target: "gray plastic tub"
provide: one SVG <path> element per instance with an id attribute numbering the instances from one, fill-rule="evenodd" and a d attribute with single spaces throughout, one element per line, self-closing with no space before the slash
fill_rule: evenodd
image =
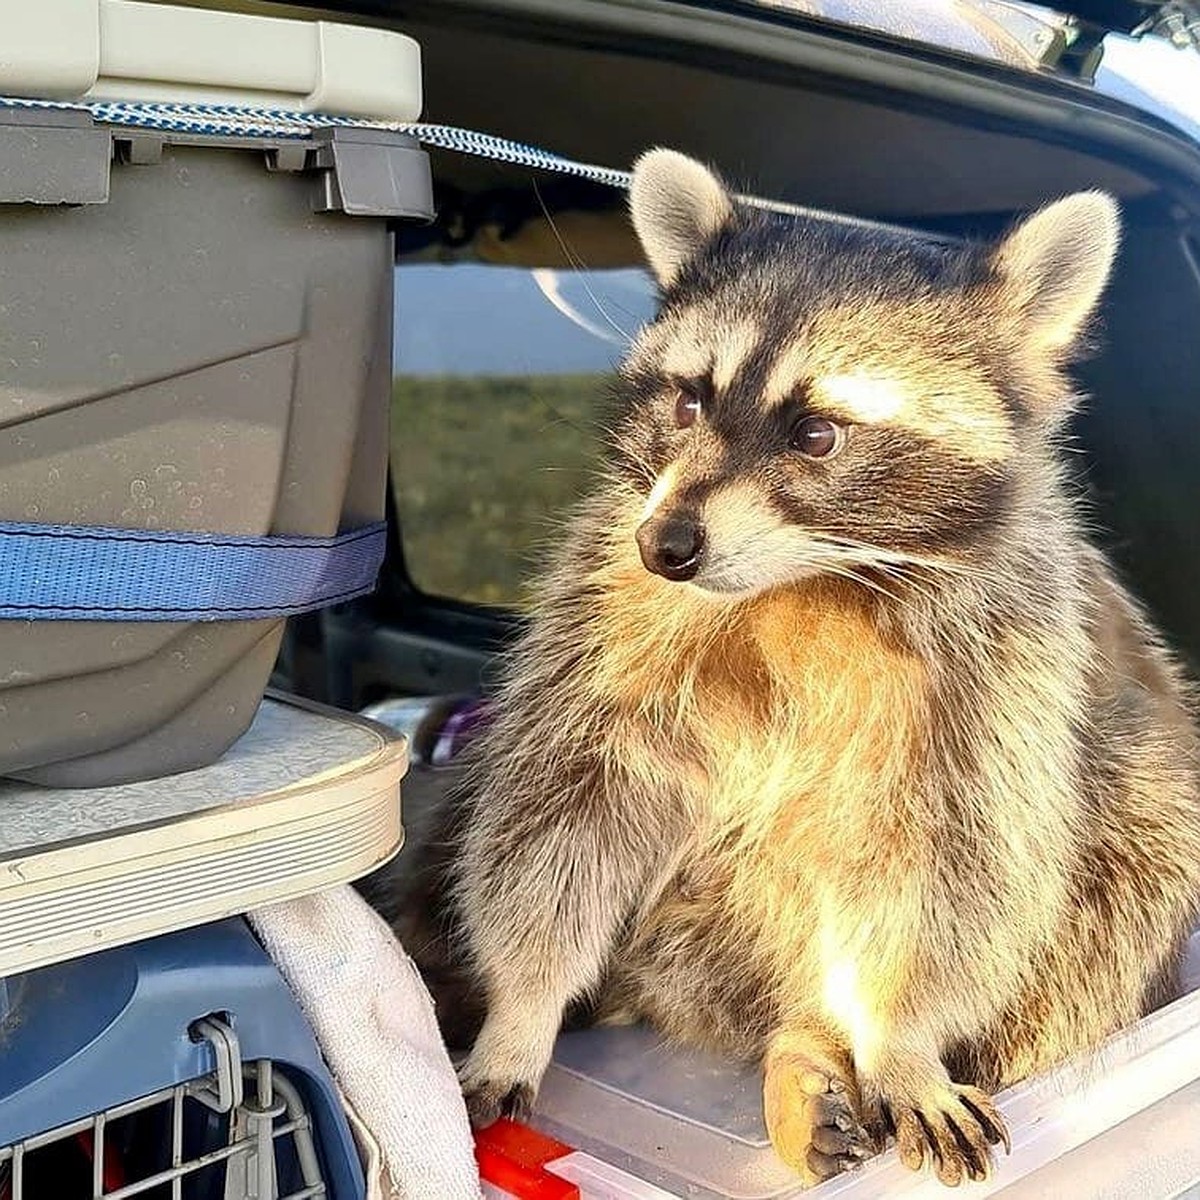
<path id="1" fill-rule="evenodd" d="M 393 243 L 389 219 L 431 215 L 428 159 L 411 139 L 392 133 L 342 129 L 303 142 L 189 137 L 97 127 L 85 113 L 44 111 L 0 112 L 0 520 L 161 530 L 330 536 L 383 518 L 391 373 Z M 54 786 L 99 786 L 173 773 L 212 762 L 247 728 L 258 706 L 280 644 L 282 621 L 186 624 L 0 620 L 0 773 Z"/>

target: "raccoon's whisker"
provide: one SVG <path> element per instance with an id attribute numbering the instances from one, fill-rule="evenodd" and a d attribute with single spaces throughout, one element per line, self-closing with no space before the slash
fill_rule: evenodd
<path id="1" fill-rule="evenodd" d="M 903 585 L 908 592 L 914 594 L 922 600 L 930 604 L 936 604 L 938 599 L 938 592 L 926 583 L 918 580 L 904 572 L 879 566 L 874 568 L 881 571 L 889 578 Z"/>
<path id="2" fill-rule="evenodd" d="M 638 454 L 630 452 L 627 448 L 618 447 L 619 452 L 623 455 L 625 464 L 639 472 L 646 491 L 637 497 L 644 502 L 646 494 L 653 486 L 659 472 L 655 465 Z M 596 463 L 597 469 L 603 472 L 605 478 L 622 492 L 632 489 L 629 480 L 618 472 L 614 464 L 605 457 L 601 457 Z"/>
<path id="3" fill-rule="evenodd" d="M 589 436 L 595 435 L 604 436 L 608 432 L 598 427 L 597 423 L 578 420 L 568 415 L 559 408 L 551 404 L 550 409 L 551 418 L 543 424 L 538 432 L 543 433 L 558 426 L 562 426 L 574 432 Z"/>
<path id="4" fill-rule="evenodd" d="M 608 311 L 601 303 L 598 297 L 586 279 L 581 276 L 580 281 L 586 293 L 599 314 L 605 321 L 623 341 L 626 347 L 632 344 L 633 335 L 614 320 Z"/>
<path id="5" fill-rule="evenodd" d="M 872 544 L 845 537 L 828 535 L 810 531 L 808 536 L 815 540 L 837 548 L 854 552 L 857 560 L 882 567 L 886 565 L 899 567 L 906 566 L 922 566 L 934 569 L 953 569 L 951 565 L 941 561 L 887 550 Z"/>
<path id="6" fill-rule="evenodd" d="M 816 530 L 807 530 L 806 535 L 812 540 L 838 548 L 868 553 L 874 561 L 905 562 L 920 562 L 920 556 L 888 550 L 873 544 L 852 538 L 846 535 L 835 535 Z M 930 564 L 942 565 L 940 560 L 929 560 Z"/>
<path id="7" fill-rule="evenodd" d="M 629 317 L 640 322 L 644 320 L 643 316 L 637 312 L 613 300 L 613 307 L 624 316 Z"/>
<path id="8" fill-rule="evenodd" d="M 807 562 L 831 573 L 839 573 L 897 602 L 901 600 L 901 596 L 861 572 L 865 570 L 876 571 L 926 600 L 935 601 L 937 593 L 924 581 L 905 571 L 901 565 L 879 556 L 865 556 L 861 550 L 856 549 L 847 553 L 825 557 L 809 556 Z M 843 549 L 831 543 L 833 549 Z M 840 567 L 841 571 L 835 571 L 834 566 Z"/>
<path id="9" fill-rule="evenodd" d="M 967 564 L 946 559 L 889 550 L 842 535 L 832 535 L 810 529 L 806 535 L 814 541 L 850 550 L 858 551 L 870 556 L 871 565 L 893 565 L 898 567 L 911 566 L 926 568 L 930 570 L 969 577 L 982 578 L 987 576 Z"/>
<path id="10" fill-rule="evenodd" d="M 864 563 L 860 555 L 844 553 L 843 548 L 832 545 L 822 546 L 815 552 L 811 549 L 796 558 L 795 566 L 797 570 L 812 569 L 840 577 L 863 586 L 898 603 L 902 598 L 878 582 L 856 572 L 854 568 L 872 565 Z M 842 553 L 829 553 L 831 549 Z"/>
<path id="11" fill-rule="evenodd" d="M 904 585 L 925 599 L 936 600 L 937 591 L 928 585 L 928 581 L 914 575 L 901 564 L 879 559 L 864 562 L 861 558 L 856 560 L 856 565 L 880 572 L 888 578 Z"/>
<path id="12" fill-rule="evenodd" d="M 610 423 L 594 419 L 591 427 L 598 440 L 609 446 L 613 446 L 619 444 L 620 436 L 618 428 Z"/>
<path id="13" fill-rule="evenodd" d="M 892 600 L 898 602 L 901 598 L 895 593 L 878 582 L 856 572 L 850 566 L 835 565 L 831 562 L 822 568 L 828 573 L 848 580 L 866 587 L 871 590 Z"/>

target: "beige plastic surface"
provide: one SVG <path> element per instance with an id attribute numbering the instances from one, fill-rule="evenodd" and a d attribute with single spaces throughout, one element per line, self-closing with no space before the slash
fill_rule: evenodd
<path id="1" fill-rule="evenodd" d="M 272 18 L 128 0 L 0 0 L 0 94 L 67 100 L 116 99 L 174 102 L 244 104 L 405 122 L 418 120 L 422 105 L 420 49 L 415 41 L 397 32 L 324 22 Z"/>
<path id="2" fill-rule="evenodd" d="M 236 914 L 360 877 L 392 856 L 402 843 L 399 785 L 408 763 L 404 739 L 369 721 L 268 697 L 248 731 L 220 761 L 209 767 L 162 780 L 100 789 L 50 789 L 0 780 L 0 977 L 105 948 Z"/>

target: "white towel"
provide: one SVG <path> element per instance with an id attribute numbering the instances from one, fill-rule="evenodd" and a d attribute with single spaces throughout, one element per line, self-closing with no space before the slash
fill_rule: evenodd
<path id="1" fill-rule="evenodd" d="M 368 1181 L 368 1200 L 478 1200 L 481 1192 L 468 1119 L 456 1076 L 438 1029 L 431 998 L 417 970 L 383 921 L 349 885 L 249 913 L 249 920 L 300 1004 L 339 1088 L 364 1155 Z"/>

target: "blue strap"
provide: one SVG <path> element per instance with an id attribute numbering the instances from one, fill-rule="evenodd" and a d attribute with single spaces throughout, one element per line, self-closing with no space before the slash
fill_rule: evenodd
<path id="1" fill-rule="evenodd" d="M 206 621 L 281 618 L 342 602 L 372 591 L 386 550 L 386 524 L 380 521 L 334 537 L 266 536 L 262 537 L 0 522 L 0 619 L 139 621 Z"/>

